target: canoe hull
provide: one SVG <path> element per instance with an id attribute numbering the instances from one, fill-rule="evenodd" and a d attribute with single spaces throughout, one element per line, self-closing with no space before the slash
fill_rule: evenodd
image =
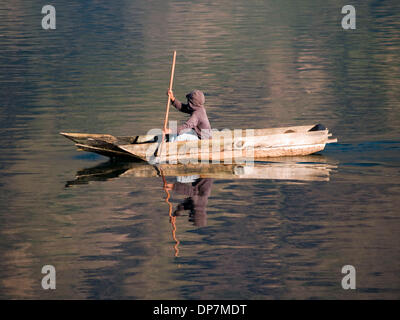
<path id="1" fill-rule="evenodd" d="M 147 158 L 141 155 L 137 157 L 145 161 L 152 162 L 157 159 L 156 163 L 197 163 L 201 162 L 224 163 L 233 163 L 250 162 L 256 160 L 279 157 L 296 156 L 304 156 L 313 154 L 324 150 L 326 143 L 310 145 L 273 147 L 253 150 L 234 150 L 205 153 L 191 153 L 168 155 L 161 155 L 159 158 L 150 156 Z"/>

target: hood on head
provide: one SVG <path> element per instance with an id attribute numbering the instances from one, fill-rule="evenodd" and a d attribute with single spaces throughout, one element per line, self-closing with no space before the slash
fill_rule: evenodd
<path id="1" fill-rule="evenodd" d="M 186 95 L 187 100 L 190 107 L 194 110 L 201 107 L 204 107 L 205 99 L 204 93 L 202 91 L 198 90 L 193 90 L 193 91 Z"/>

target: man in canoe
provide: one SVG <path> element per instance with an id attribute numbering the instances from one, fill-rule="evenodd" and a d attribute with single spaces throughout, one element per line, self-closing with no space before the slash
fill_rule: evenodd
<path id="1" fill-rule="evenodd" d="M 181 103 L 174 95 L 172 90 L 168 90 L 167 93 L 174 107 L 178 110 L 185 113 L 190 114 L 190 118 L 183 124 L 177 128 L 177 135 L 172 133 L 169 128 L 165 133 L 170 135 L 170 141 L 182 141 L 204 139 L 210 139 L 212 135 L 211 127 L 204 105 L 205 101 L 205 97 L 202 91 L 198 90 L 195 90 L 186 95 L 187 100 L 186 104 Z"/>

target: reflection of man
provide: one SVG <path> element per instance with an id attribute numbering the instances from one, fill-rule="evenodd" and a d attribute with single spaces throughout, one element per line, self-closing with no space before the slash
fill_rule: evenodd
<path id="1" fill-rule="evenodd" d="M 167 184 L 167 189 L 172 190 L 178 193 L 183 195 L 188 196 L 183 202 L 178 205 L 173 215 L 179 216 L 186 210 L 190 210 L 189 217 L 189 221 L 193 222 L 195 226 L 203 227 L 207 225 L 207 217 L 206 208 L 208 201 L 208 197 L 210 196 L 213 183 L 213 179 L 209 178 L 200 178 L 191 183 L 185 183 L 177 182 L 173 184 Z"/>

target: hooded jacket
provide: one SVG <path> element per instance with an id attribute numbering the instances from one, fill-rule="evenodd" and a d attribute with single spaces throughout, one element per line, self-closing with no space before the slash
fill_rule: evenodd
<path id="1" fill-rule="evenodd" d="M 187 100 L 186 104 L 181 103 L 177 98 L 172 103 L 176 109 L 182 112 L 187 113 L 191 115 L 189 119 L 182 125 L 178 127 L 178 135 L 186 131 L 193 129 L 196 133 L 199 139 L 210 139 L 212 135 L 211 128 L 204 105 L 205 99 L 203 92 L 198 90 L 195 90 L 186 95 Z"/>

